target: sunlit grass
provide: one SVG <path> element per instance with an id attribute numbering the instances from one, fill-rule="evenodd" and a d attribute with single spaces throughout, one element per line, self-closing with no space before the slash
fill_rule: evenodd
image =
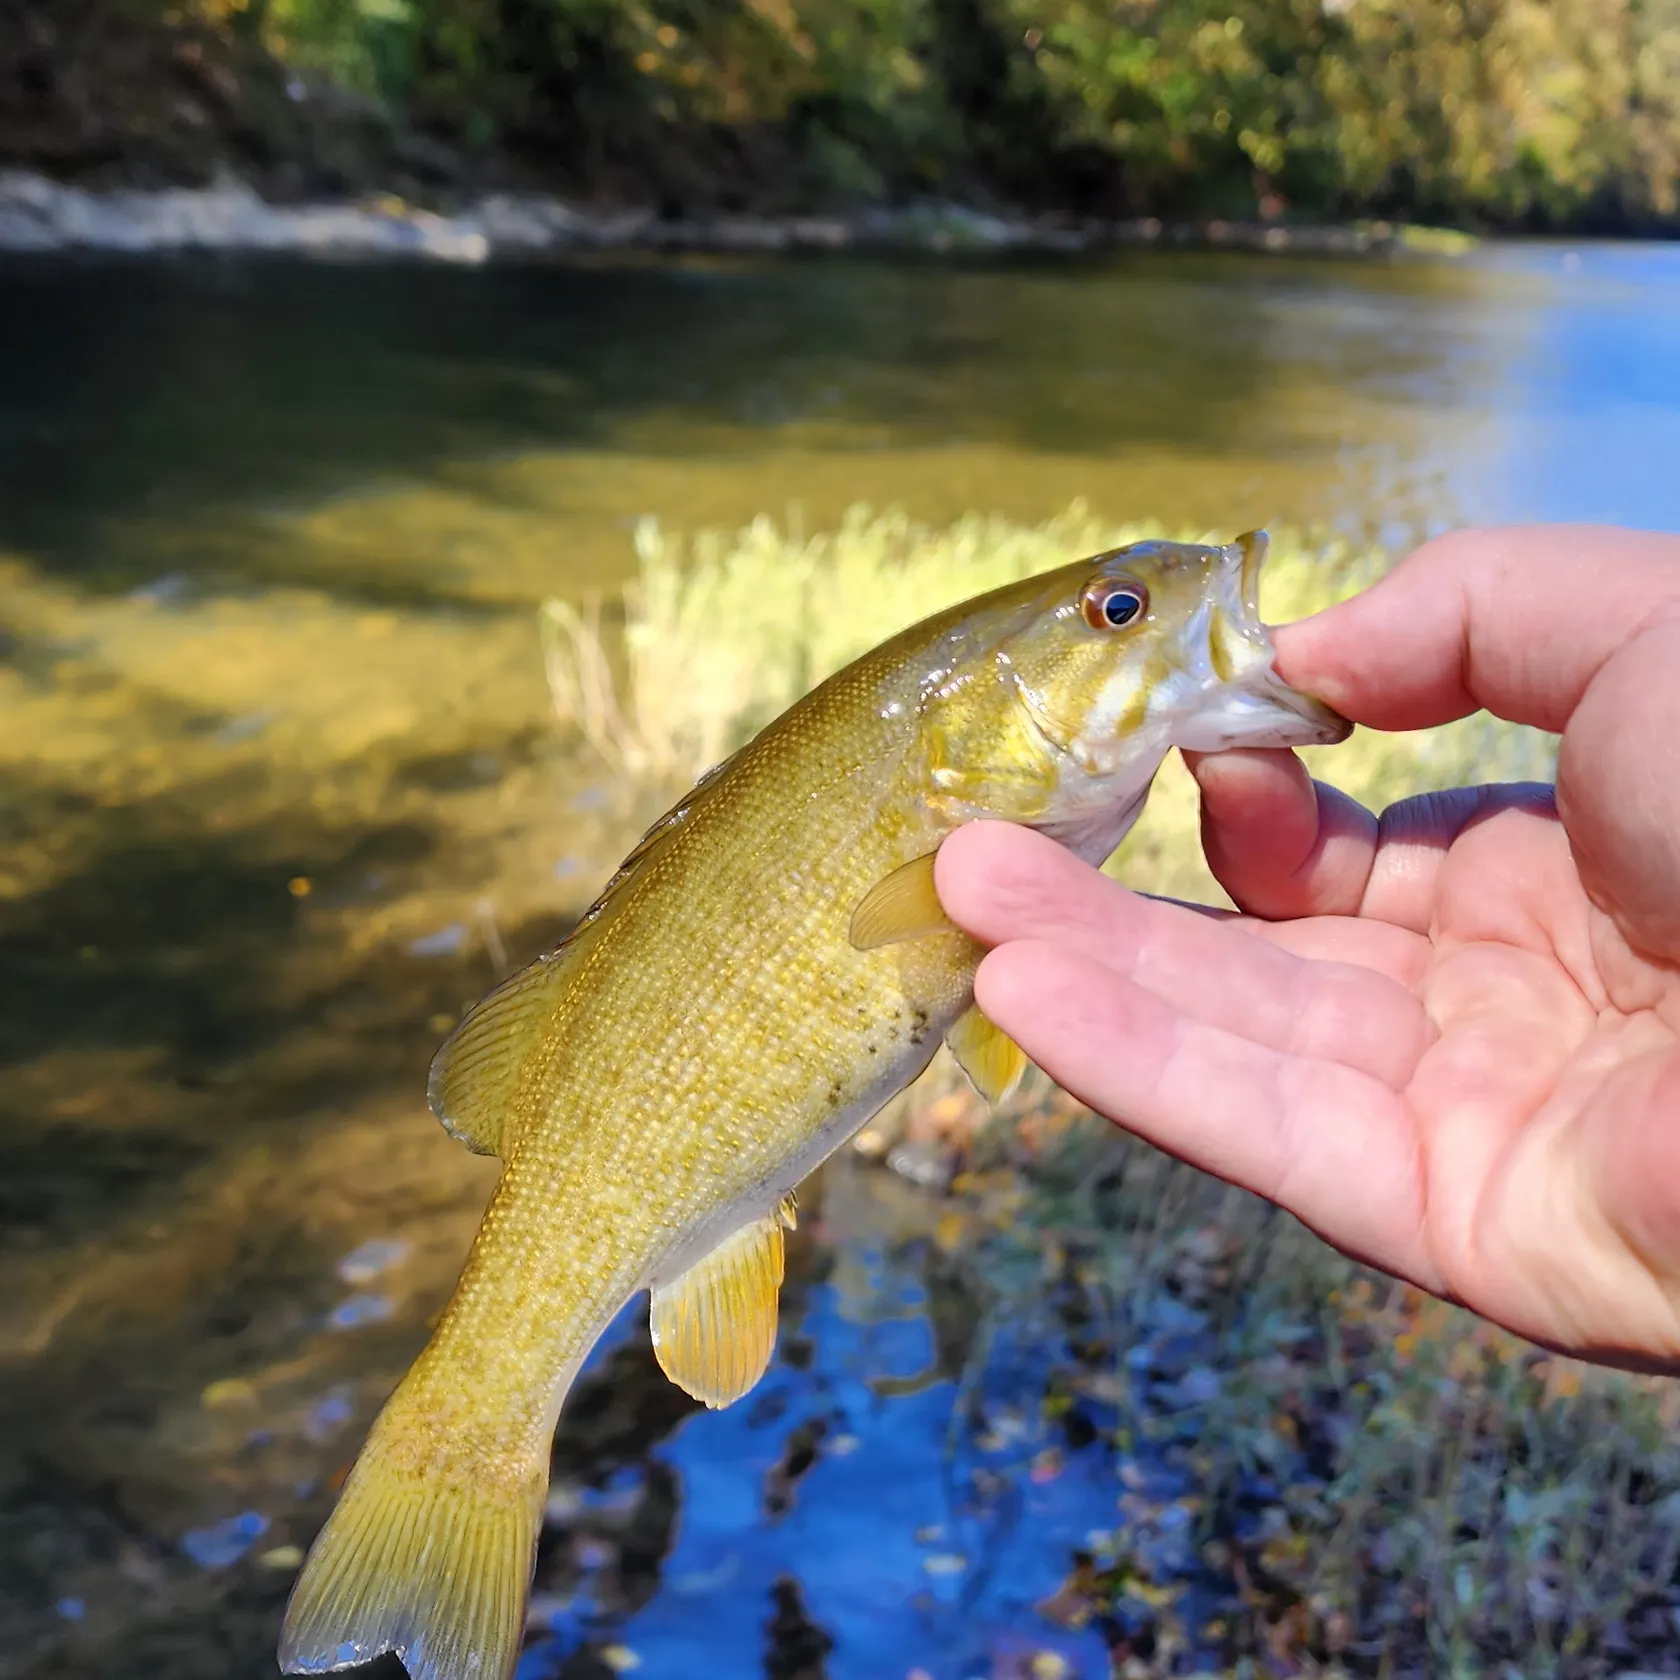
<path id="1" fill-rule="evenodd" d="M 821 680 L 895 631 L 954 602 L 1065 561 L 1148 536 L 1225 541 L 1237 534 L 1109 524 L 1079 504 L 1041 527 L 973 515 L 941 529 L 919 525 L 900 513 L 853 508 L 835 531 L 803 538 L 763 517 L 738 532 L 707 531 L 687 541 L 649 519 L 637 527 L 637 574 L 613 608 L 551 600 L 541 609 L 547 672 L 558 710 L 618 775 L 672 793 L 725 756 Z M 1482 715 L 1441 730 L 1389 736 L 1360 731 L 1347 744 L 1306 754 L 1314 773 L 1371 805 L 1462 782 L 1550 777 L 1553 749 L 1548 737 Z M 1145 816 L 1113 866 L 1141 890 L 1226 902 L 1200 860 L 1194 787 L 1175 759 L 1162 770 Z M 1350 594 L 1380 574 L 1389 557 L 1355 550 L 1336 536 L 1276 531 L 1263 582 L 1262 610 L 1272 623 L 1304 616 Z"/>

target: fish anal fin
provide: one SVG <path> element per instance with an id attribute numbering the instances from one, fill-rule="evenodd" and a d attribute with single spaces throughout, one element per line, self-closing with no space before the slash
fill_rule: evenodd
<path id="1" fill-rule="evenodd" d="M 739 1399 L 753 1388 L 769 1365 L 776 1337 L 784 1259 L 783 1228 L 792 1221 L 790 1197 L 770 1213 L 738 1229 L 676 1279 L 651 1290 L 650 1327 L 656 1358 L 669 1380 L 709 1407 L 722 1408 Z"/>
<path id="2" fill-rule="evenodd" d="M 849 932 L 851 944 L 858 950 L 870 950 L 901 941 L 954 931 L 954 925 L 941 908 L 934 885 L 934 863 L 937 852 L 928 852 L 893 870 L 865 893 L 853 912 Z"/>
<path id="3" fill-rule="evenodd" d="M 969 1080 L 991 1106 L 999 1106 L 1016 1090 L 1029 1065 L 1029 1060 L 1019 1046 L 984 1015 L 977 1005 L 972 1005 L 951 1027 L 946 1036 L 946 1044 Z"/>
<path id="4" fill-rule="evenodd" d="M 369 1662 L 386 1651 L 398 1655 L 412 1680 L 512 1680 L 524 1632 L 524 1602 L 529 1589 L 546 1484 L 546 1456 L 519 1487 L 495 1475 L 445 1474 L 393 1451 L 377 1426 L 293 1587 L 279 1645 L 279 1667 L 284 1673 L 321 1674 Z"/>
<path id="5" fill-rule="evenodd" d="M 508 1129 L 520 1076 L 532 1052 L 542 1040 L 566 987 L 568 945 L 562 945 L 558 952 L 537 961 L 501 983 L 470 1011 L 435 1054 L 428 1079 L 428 1102 L 446 1130 L 476 1153 L 506 1157 L 515 1140 Z"/>

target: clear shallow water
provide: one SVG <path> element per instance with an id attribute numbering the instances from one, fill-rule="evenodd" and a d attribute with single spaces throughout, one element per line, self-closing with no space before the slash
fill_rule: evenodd
<path id="1" fill-rule="evenodd" d="M 554 731 L 530 617 L 537 598 L 621 578 L 639 514 L 691 528 L 793 509 L 814 530 L 860 498 L 940 521 L 975 507 L 1040 519 L 1081 495 L 1102 513 L 1221 528 L 1327 520 L 1357 532 L 1409 532 L 1460 519 L 1598 518 L 1680 529 L 1680 250 L 1513 246 L 1454 265 L 1365 266 L 1162 255 L 1078 268 L 638 263 L 482 273 L 251 265 L 18 264 L 0 271 L 0 1169 L 0 1676 L 263 1675 L 289 1573 L 366 1421 L 419 1342 L 470 1238 L 490 1170 L 443 1139 L 422 1105 L 426 1057 L 455 1012 L 562 929 L 617 857 L 636 819 Z M 956 1385 L 949 1370 L 904 1395 L 868 1383 L 921 1362 L 938 1323 L 914 1280 L 880 1267 L 850 1297 L 905 1312 L 864 1354 L 825 1277 L 858 1264 L 880 1233 L 837 1218 L 812 1247 L 807 1365 L 777 1368 L 788 1411 L 689 1416 L 656 1379 L 632 1324 L 560 1442 L 561 1482 L 640 1514 L 605 1573 L 577 1514 L 557 1516 L 539 1585 L 553 1619 L 525 1674 L 580 1673 L 615 1639 L 661 1674 L 704 1640 L 746 1674 L 826 1637 L 828 1674 L 1015 1672 L 1052 1646 L 1081 1674 L 1107 1660 L 1036 1615 L 1082 1533 L 1114 1521 L 1114 1455 L 1087 1443 L 1054 1478 L 1003 1477 L 1013 1516 L 954 1510 L 942 1465 Z M 784 1518 L 767 1520 L 763 1481 L 813 1417 L 831 1421 Z M 1011 1414 L 1029 1420 L 1042 1354 L 1019 1345 L 987 1367 Z M 401 1258 L 357 1282 L 336 1269 L 371 1236 L 402 1243 Z M 892 1216 L 912 1232 L 938 1217 L 933 1206 Z"/>
<path id="2" fill-rule="evenodd" d="M 1668 528 L 1680 520 L 1672 472 L 1680 334 L 1680 248 L 1519 246 L 1448 265 L 1365 266 L 1242 257 L 1142 256 L 1111 264 L 993 269 L 725 262 L 490 271 L 238 265 L 30 265 L 0 272 L 0 542 L 61 573 L 105 583 L 142 581 L 162 535 L 219 515 L 365 493 L 371 484 L 424 488 L 491 458 L 540 456 L 557 497 L 543 577 L 517 576 L 530 589 L 624 568 L 624 518 L 648 510 L 688 527 L 801 504 L 818 525 L 852 499 L 900 500 L 931 520 L 977 507 L 1042 518 L 1082 494 L 1113 517 L 1155 516 L 1192 523 L 1609 517 Z M 194 551 L 195 564 L 237 577 L 260 569 L 236 542 Z"/>

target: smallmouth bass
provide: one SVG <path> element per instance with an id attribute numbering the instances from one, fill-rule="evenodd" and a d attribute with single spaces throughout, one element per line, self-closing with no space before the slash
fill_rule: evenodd
<path id="1" fill-rule="evenodd" d="M 516 1665 L 547 1482 L 551 1438 L 566 1391 L 599 1335 L 635 1292 L 650 1290 L 650 1331 L 665 1374 L 709 1406 L 728 1405 L 754 1387 L 774 1352 L 785 1227 L 793 1225 L 795 1186 L 925 1068 L 943 1041 L 988 1100 L 1001 1101 L 1025 1069 L 1025 1056 L 972 1006 L 972 977 L 982 951 L 941 914 L 931 864 L 943 837 L 975 817 L 1006 818 L 1042 829 L 1093 864 L 1109 856 L 1138 817 L 1158 766 L 1170 749 L 1337 742 L 1351 726 L 1277 678 L 1257 602 L 1265 535 L 1253 532 L 1229 546 L 1142 542 L 1029 578 L 938 614 L 892 638 L 819 686 L 708 775 L 643 837 L 566 941 L 494 990 L 457 1028 L 433 1061 L 429 1100 L 448 1131 L 505 1166 L 455 1292 L 430 1341 L 382 1411 L 293 1589 L 279 1651 L 286 1672 L 331 1672 L 395 1651 L 414 1680 L 507 1680 Z"/>

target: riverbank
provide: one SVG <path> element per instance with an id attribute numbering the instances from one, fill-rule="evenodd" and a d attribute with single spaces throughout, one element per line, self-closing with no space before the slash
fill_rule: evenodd
<path id="1" fill-rule="evenodd" d="M 326 258 L 403 258 L 469 264 L 506 258 L 589 251 L 831 252 L 840 251 L 1078 253 L 1157 246 L 1334 255 L 1457 254 L 1474 247 L 1472 236 L 1381 221 L 1345 226 L 1304 226 L 1220 219 L 1172 223 L 1151 217 L 1120 220 L 1004 217 L 948 203 L 870 209 L 847 215 L 670 217 L 649 209 L 594 210 L 538 193 L 494 193 L 436 210 L 393 196 L 283 204 L 266 200 L 249 185 L 231 177 L 202 188 L 89 190 L 28 171 L 0 171 L 0 251 L 15 253 L 90 252 L 142 254 L 262 252 Z"/>

